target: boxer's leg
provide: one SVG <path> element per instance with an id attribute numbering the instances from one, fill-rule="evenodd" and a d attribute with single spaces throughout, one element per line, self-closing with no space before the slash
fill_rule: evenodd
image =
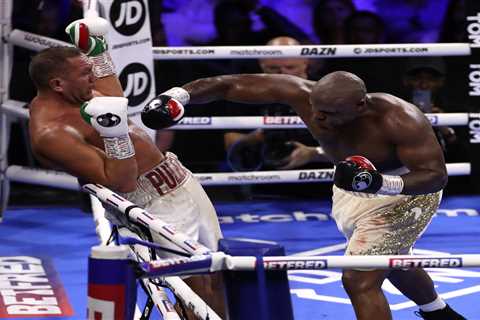
<path id="1" fill-rule="evenodd" d="M 357 320 L 369 320 L 373 319 L 378 320 L 388 320 L 392 319 L 388 303 L 381 289 L 382 284 L 387 275 L 390 270 L 373 270 L 369 271 L 347 270 L 343 270 L 342 283 L 351 301 L 354 308 Z"/>

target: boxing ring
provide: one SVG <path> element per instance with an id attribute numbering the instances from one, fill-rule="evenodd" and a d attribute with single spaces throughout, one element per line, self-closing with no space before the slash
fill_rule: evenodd
<path id="1" fill-rule="evenodd" d="M 124 309 L 123 316 L 138 317 L 139 312 L 149 316 L 151 307 L 155 305 L 164 319 L 179 319 L 166 292 L 149 278 L 160 278 L 163 286 L 167 287 L 202 319 L 220 319 L 195 293 L 185 285 L 179 276 L 223 271 L 244 272 L 269 272 L 293 270 L 325 270 L 335 268 L 381 268 L 386 269 L 423 267 L 434 268 L 455 268 L 480 267 L 480 254 L 434 254 L 407 256 L 365 256 L 353 257 L 324 255 L 316 256 L 305 255 L 285 256 L 234 256 L 220 252 L 212 252 L 200 244 L 180 233 L 158 219 L 153 218 L 149 213 L 104 187 L 99 185 L 87 184 L 82 188 L 91 195 L 93 215 L 101 245 L 92 248 L 91 260 L 109 260 L 132 273 L 133 281 L 139 280 L 151 298 L 149 308 L 145 307 L 143 312 Z M 27 102 L 11 100 L 8 96 L 9 70 L 11 70 L 12 44 L 37 51 L 46 46 L 64 45 L 60 41 L 9 28 L 8 17 L 4 16 L 1 22 L 1 34 L 8 42 L 1 45 L 2 78 L 1 82 L 0 135 L 1 219 L 8 206 L 10 182 L 16 182 L 47 186 L 71 190 L 82 190 L 76 178 L 61 172 L 9 165 L 7 155 L 11 123 L 18 120 L 23 121 L 28 120 L 28 111 L 23 108 Z M 224 58 L 235 59 L 275 57 L 305 57 L 302 52 L 318 52 L 313 57 L 332 58 L 337 57 L 433 56 L 468 56 L 471 52 L 470 44 L 414 44 L 307 46 L 215 47 L 173 47 L 152 49 L 155 59 L 213 59 Z M 195 173 L 196 178 L 205 186 L 256 184 L 332 182 L 334 169 L 263 171 L 216 173 Z M 105 218 L 102 203 L 113 206 L 130 220 L 162 235 L 178 247 L 178 253 L 185 256 L 177 259 L 151 260 L 148 248 L 155 248 L 153 244 L 145 242 L 133 233 L 124 238 L 124 246 L 119 247 L 106 245 L 112 232 L 109 223 Z M 296 129 L 305 127 L 299 117 L 187 117 L 171 129 L 178 130 L 245 129 Z M 452 113 L 448 114 L 425 114 L 433 126 L 466 126 L 473 119 L 480 118 L 480 114 Z M 448 176 L 471 175 L 475 163 L 447 163 Z M 94 301 L 94 293 L 89 292 L 89 317 L 94 318 L 94 311 L 104 311 L 101 305 Z M 126 267 L 124 262 L 131 253 L 131 247 L 137 262 Z M 9 1 L 1 1 L 4 15 L 9 12 Z M 41 41 L 23 41 L 27 37 L 33 37 Z M 127 293 L 124 298 L 131 305 L 130 297 Z"/>

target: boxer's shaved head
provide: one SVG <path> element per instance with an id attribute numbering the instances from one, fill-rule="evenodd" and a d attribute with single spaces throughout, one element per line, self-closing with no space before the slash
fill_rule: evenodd
<path id="1" fill-rule="evenodd" d="M 351 73 L 343 71 L 336 71 L 328 74 L 318 81 L 312 91 L 312 98 L 327 104 L 338 105 L 342 104 L 345 105 L 356 105 L 364 99 L 367 92 L 364 82 L 357 76 Z"/>

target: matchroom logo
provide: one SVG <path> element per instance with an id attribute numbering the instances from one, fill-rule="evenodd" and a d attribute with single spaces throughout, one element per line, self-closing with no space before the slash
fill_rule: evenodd
<path id="1" fill-rule="evenodd" d="M 12 256 L 10 257 L 0 257 L 0 318 L 16 318 L 72 316 L 74 312 L 68 301 L 65 291 L 52 264 L 47 260 L 29 256 Z"/>

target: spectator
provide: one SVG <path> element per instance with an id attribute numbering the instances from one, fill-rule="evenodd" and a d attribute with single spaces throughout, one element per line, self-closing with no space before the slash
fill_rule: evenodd
<path id="1" fill-rule="evenodd" d="M 366 58 L 362 57 L 350 58 L 327 59 L 327 70 L 330 72 L 343 70 L 351 72 L 360 76 L 366 82 L 373 92 L 392 92 L 397 94 L 401 85 L 401 80 L 397 77 L 392 77 L 391 74 L 402 74 L 401 65 L 398 58 L 388 57 L 370 57 Z M 345 33 L 345 39 L 348 44 L 356 44 L 360 45 L 367 44 L 380 44 L 385 43 L 385 23 L 381 17 L 374 12 L 361 10 L 363 11 L 356 11 L 346 18 L 344 22 L 343 29 Z"/>
<path id="2" fill-rule="evenodd" d="M 259 130 L 248 133 L 236 132 L 228 132 L 224 135 L 225 147 L 227 151 L 227 159 L 231 170 L 238 171 L 246 171 L 264 169 L 288 169 L 300 167 L 310 162 L 323 160 L 323 155 L 318 153 L 317 144 L 310 136 L 307 130 L 303 129 L 297 130 Z M 308 79 L 308 60 L 304 58 L 266 58 L 258 60 L 263 73 L 276 74 L 288 74 Z M 235 106 L 231 109 L 230 115 L 247 115 L 278 116 L 290 116 L 295 114 L 289 106 L 275 104 L 271 105 L 263 105 L 256 108 L 239 108 Z M 299 45 L 298 41 L 289 37 L 278 37 L 269 41 L 266 45 Z M 234 110 L 241 110 L 241 114 L 239 114 Z"/>
<path id="3" fill-rule="evenodd" d="M 362 10 L 360 11 L 356 11 L 346 18 L 344 24 L 345 39 L 347 44 L 378 44 L 385 43 L 386 39 L 385 34 L 385 24 L 382 18 L 374 12 Z"/>
<path id="4" fill-rule="evenodd" d="M 407 100 L 414 104 L 425 113 L 441 113 L 448 109 L 448 102 L 445 98 L 445 83 L 446 73 L 444 61 L 440 58 L 427 57 L 429 58 L 412 58 L 407 61 L 406 68 L 404 75 L 404 85 L 407 90 Z M 459 139 L 455 131 L 452 127 L 444 126 L 433 127 L 440 144 L 444 151 L 447 162 L 455 162 L 462 161 L 461 157 L 466 154 L 466 148 L 463 144 L 464 139 Z"/>
<path id="5" fill-rule="evenodd" d="M 467 31 L 466 9 L 465 0 L 450 0 L 448 4 L 447 9 L 442 22 L 440 34 L 437 42 L 453 43 L 462 42 L 468 42 Z"/>
<path id="6" fill-rule="evenodd" d="M 344 20 L 356 10 L 356 8 L 352 0 L 318 0 L 313 9 L 313 27 L 320 43 L 329 45 L 330 44 L 345 44 L 344 25 Z"/>
<path id="7" fill-rule="evenodd" d="M 388 22 L 387 26 L 387 34 L 389 42 L 396 43 L 427 43 L 436 42 L 441 23 L 441 18 L 445 12 L 447 0 L 435 0 L 437 1 L 421 0 L 395 1 L 388 0 L 376 0 L 376 10 L 383 19 Z"/>

